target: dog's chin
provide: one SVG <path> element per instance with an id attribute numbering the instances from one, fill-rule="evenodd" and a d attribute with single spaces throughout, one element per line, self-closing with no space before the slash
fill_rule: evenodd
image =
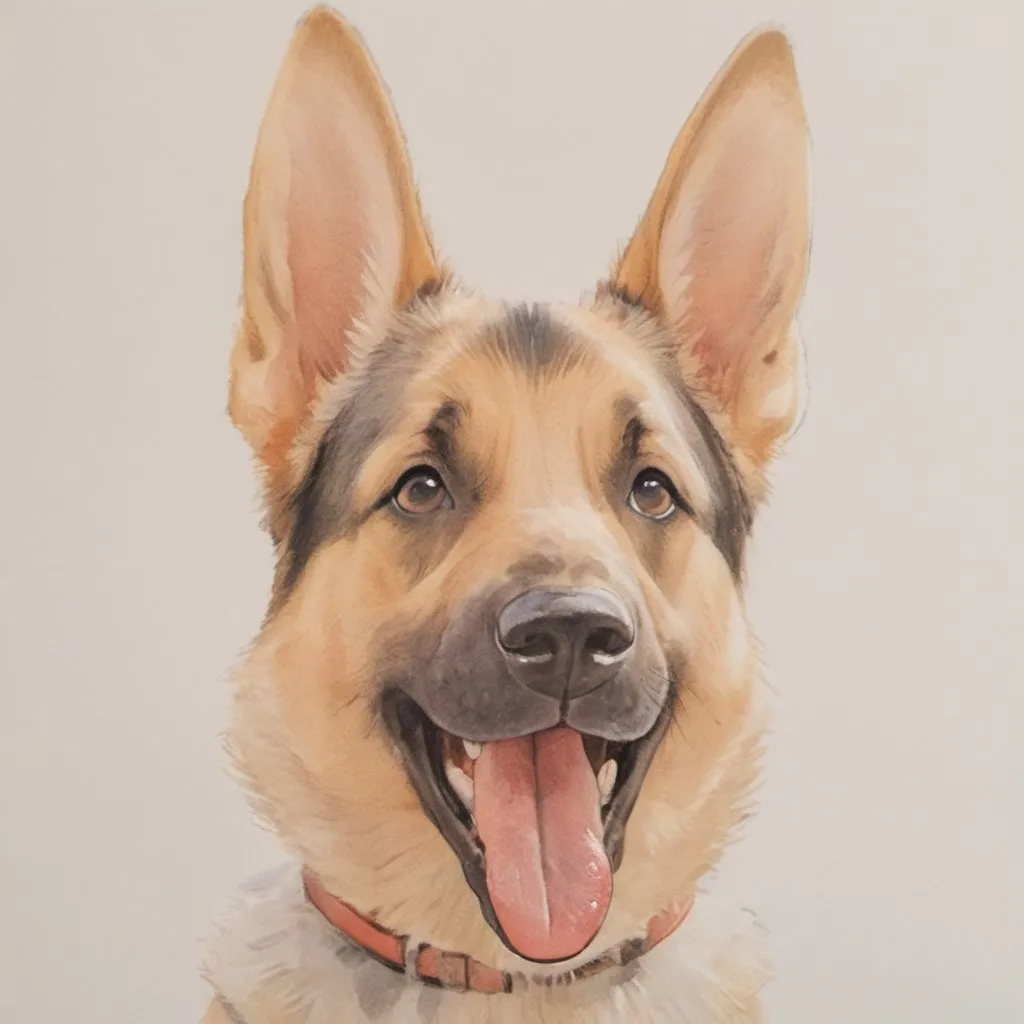
<path id="1" fill-rule="evenodd" d="M 635 741 L 612 741 L 563 726 L 519 738 L 472 743 L 442 729 L 421 706 L 397 686 L 382 695 L 382 717 L 397 746 L 407 774 L 425 812 L 459 858 L 466 880 L 478 899 L 484 918 L 509 950 L 526 960 L 545 964 L 569 960 L 583 952 L 599 931 L 610 901 L 614 873 L 622 863 L 626 827 L 649 768 L 671 718 L 675 695 L 669 692 L 651 728 Z"/>

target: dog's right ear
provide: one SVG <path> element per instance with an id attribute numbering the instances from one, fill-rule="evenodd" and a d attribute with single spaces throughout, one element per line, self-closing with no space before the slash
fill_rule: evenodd
<path id="1" fill-rule="evenodd" d="M 315 8 L 300 23 L 281 67 L 260 129 L 244 209 L 244 290 L 242 319 L 232 356 L 229 411 L 272 480 L 285 469 L 288 451 L 311 410 L 319 385 L 343 372 L 351 362 L 353 345 L 374 340 L 390 312 L 440 275 L 419 206 L 399 125 L 374 64 L 355 31 L 329 8 Z"/>
<path id="2" fill-rule="evenodd" d="M 793 56 L 786 37 L 775 29 L 750 34 L 732 54 L 677 137 L 647 210 L 612 275 L 617 293 L 653 311 L 670 330 L 684 374 L 723 415 L 731 438 L 756 476 L 761 474 L 799 418 L 802 388 L 802 350 L 793 324 L 802 294 L 809 256 L 810 232 L 806 121 Z"/>

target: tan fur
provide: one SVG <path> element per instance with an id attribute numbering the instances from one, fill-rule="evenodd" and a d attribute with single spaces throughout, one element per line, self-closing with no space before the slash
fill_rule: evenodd
<path id="1" fill-rule="evenodd" d="M 245 305 L 232 361 L 231 413 L 267 474 L 268 520 L 279 543 L 293 525 L 288 495 L 304 474 L 327 425 L 351 391 L 376 342 L 388 331 L 421 340 L 423 358 L 402 392 L 401 414 L 362 466 L 354 491 L 355 504 L 368 507 L 407 467 L 426 416 L 445 399 L 468 408 L 468 453 L 489 481 L 487 503 L 450 547 L 416 548 L 383 517 L 370 518 L 357 530 L 320 547 L 287 593 L 279 571 L 272 613 L 236 673 L 230 744 L 255 806 L 297 858 L 320 874 L 328 888 L 394 930 L 514 972 L 528 965 L 505 947 L 485 922 L 454 853 L 424 814 L 374 716 L 374 660 L 435 615 L 452 615 L 500 569 L 535 551 L 558 551 L 566 568 L 552 583 L 594 584 L 590 564 L 600 564 L 614 587 L 644 603 L 662 646 L 679 645 L 688 653 L 674 723 L 658 751 L 631 818 L 610 912 L 591 948 L 575 962 L 640 933 L 649 917 L 673 899 L 689 897 L 743 817 L 758 767 L 764 721 L 756 646 L 745 616 L 742 590 L 713 541 L 693 520 L 674 529 L 655 561 L 643 555 L 640 529 L 602 498 L 598 479 L 617 442 L 611 410 L 623 392 L 638 401 L 655 427 L 649 456 L 672 466 L 699 514 L 712 497 L 689 438 L 671 414 L 669 388 L 651 350 L 672 343 L 684 379 L 729 447 L 749 495 L 761 499 L 766 466 L 797 415 L 799 350 L 792 324 L 806 269 L 806 176 L 803 166 L 803 116 L 789 47 L 778 32 L 751 37 L 734 54 L 676 141 L 646 213 L 607 285 L 588 304 L 551 311 L 583 354 L 566 373 L 530 375 L 480 342 L 502 315 L 501 305 L 448 285 L 431 299 L 408 303 L 419 287 L 442 276 L 424 227 L 398 125 L 370 59 L 350 26 L 320 8 L 299 27 L 270 102 L 256 153 L 245 211 Z M 375 320 L 358 312 L 345 324 L 329 362 L 302 363 L 311 333 L 291 293 L 288 182 L 281 180 L 276 122 L 306 78 L 345 108 L 365 111 L 374 130 L 365 167 L 384 166 L 400 231 L 394 271 L 380 285 L 386 306 Z M 773 292 L 761 315 L 752 303 L 740 354 L 685 319 L 695 300 L 665 284 L 663 243 L 692 175 L 711 167 L 750 105 L 767 95 L 787 134 L 779 172 L 796 176 L 779 207 L 785 258 L 777 279 L 748 286 Z M 729 289 L 713 279 L 706 294 L 716 303 Z M 753 1002 L 738 1016 L 707 1019 L 759 1020 Z M 361 280 L 350 303 L 371 303 Z M 228 1018 L 214 1005 L 204 1020 L 221 1024 Z M 537 969 L 561 974 L 574 962 Z M 623 295 L 646 308 L 631 311 Z"/>

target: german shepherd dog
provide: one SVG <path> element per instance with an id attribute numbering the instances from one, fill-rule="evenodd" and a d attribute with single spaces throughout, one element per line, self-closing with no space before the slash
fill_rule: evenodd
<path id="1" fill-rule="evenodd" d="M 760 1021 L 759 990 L 768 975 L 755 921 L 716 910 L 697 888 L 748 808 L 765 728 L 757 654 L 743 606 L 744 550 L 771 460 L 795 426 L 802 402 L 802 356 L 794 324 L 809 255 L 807 131 L 791 50 L 779 31 L 756 32 L 738 46 L 681 130 L 640 223 L 607 278 L 582 305 L 509 305 L 468 291 L 437 258 L 420 209 L 402 134 L 381 80 L 357 33 L 333 11 L 317 7 L 297 27 L 260 128 L 244 210 L 244 301 L 231 367 L 229 411 L 260 466 L 277 569 L 265 623 L 235 674 L 229 745 L 257 809 L 294 855 L 294 864 L 251 883 L 225 913 L 208 947 L 205 972 L 216 993 L 205 1021 L 275 1024 Z"/>

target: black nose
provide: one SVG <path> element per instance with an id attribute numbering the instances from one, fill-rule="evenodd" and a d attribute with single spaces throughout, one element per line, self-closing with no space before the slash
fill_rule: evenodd
<path id="1" fill-rule="evenodd" d="M 516 597 L 503 608 L 498 617 L 496 638 L 514 677 L 532 689 L 565 701 L 580 697 L 612 679 L 621 669 L 634 644 L 635 632 L 632 617 L 623 602 L 610 591 L 596 588 L 570 589 L 532 589 Z"/>

